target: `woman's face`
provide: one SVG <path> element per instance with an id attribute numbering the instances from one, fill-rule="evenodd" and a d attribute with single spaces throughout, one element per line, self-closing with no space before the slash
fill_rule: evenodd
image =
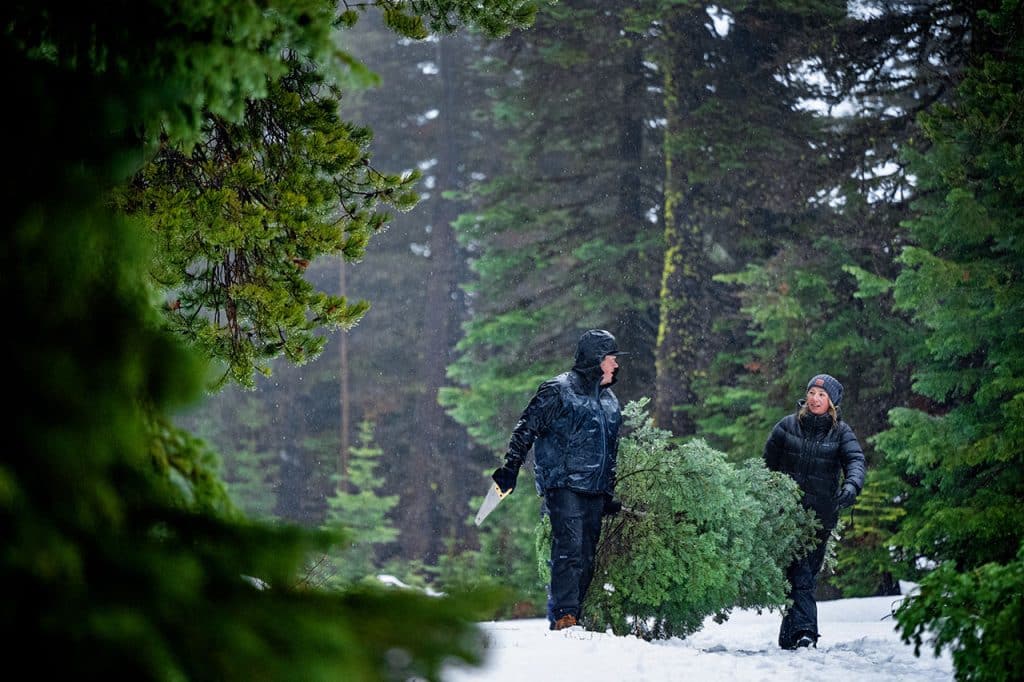
<path id="1" fill-rule="evenodd" d="M 812 414 L 817 415 L 824 414 L 829 410 L 830 402 L 827 392 L 821 388 L 817 387 L 811 387 L 806 394 L 806 403 L 807 407 Z"/>

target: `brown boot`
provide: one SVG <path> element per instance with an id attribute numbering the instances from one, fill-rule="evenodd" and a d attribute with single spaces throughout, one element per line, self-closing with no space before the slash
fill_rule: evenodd
<path id="1" fill-rule="evenodd" d="M 551 629 L 554 630 L 559 630 L 569 628 L 577 625 L 577 619 L 572 613 L 564 615 L 553 623 Z"/>

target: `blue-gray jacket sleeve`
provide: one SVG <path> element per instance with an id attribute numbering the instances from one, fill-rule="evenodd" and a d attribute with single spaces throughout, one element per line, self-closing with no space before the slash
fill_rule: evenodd
<path id="1" fill-rule="evenodd" d="M 508 464 L 518 467 L 522 465 L 529 451 L 537 437 L 543 432 L 552 421 L 559 408 L 561 398 L 558 386 L 554 381 L 547 381 L 541 385 L 524 410 L 512 432 L 508 446 L 505 460 Z"/>

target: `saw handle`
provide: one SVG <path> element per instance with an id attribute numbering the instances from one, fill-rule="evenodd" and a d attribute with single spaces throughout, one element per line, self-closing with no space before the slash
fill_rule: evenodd
<path id="1" fill-rule="evenodd" d="M 513 491 L 515 488 L 519 472 L 519 467 L 507 462 L 493 472 L 492 477 L 500 492 L 503 496 Z"/>

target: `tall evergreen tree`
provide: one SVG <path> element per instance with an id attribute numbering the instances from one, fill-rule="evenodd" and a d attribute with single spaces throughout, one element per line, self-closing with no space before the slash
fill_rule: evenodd
<path id="1" fill-rule="evenodd" d="M 220 454 L 218 471 L 235 505 L 250 518 L 267 519 L 273 518 L 276 504 L 275 483 L 280 480 L 281 452 L 271 450 L 270 444 L 264 442 L 262 435 L 268 421 L 260 393 L 227 386 L 222 392 L 231 396 L 229 401 L 221 397 L 209 398 L 178 415 L 176 422 L 209 444 Z M 225 433 L 224 425 L 230 425 L 230 431 Z"/>
<path id="2" fill-rule="evenodd" d="M 288 73 L 267 85 L 267 97 L 248 100 L 244 119 L 239 125 L 211 113 L 204 118 L 202 142 L 186 153 L 181 144 L 163 143 L 156 157 L 117 198 L 128 214 L 142 213 L 159 240 L 152 274 L 158 287 L 168 292 L 167 326 L 226 367 L 219 386 L 230 379 L 252 387 L 254 372 L 269 373 L 268 359 L 281 355 L 300 365 L 320 354 L 326 340 L 319 331 L 353 326 L 369 305 L 364 301 L 355 303 L 317 291 L 303 275 L 311 262 L 325 254 L 355 260 L 363 255 L 369 237 L 387 221 L 386 204 L 405 211 L 417 200 L 411 189 L 418 174 L 385 175 L 371 166 L 367 149 L 372 132 L 339 119 L 339 86 L 296 53 L 286 54 Z"/>
<path id="3" fill-rule="evenodd" d="M 509 431 L 539 382 L 569 367 L 578 335 L 588 327 L 613 329 L 622 346 L 633 352 L 615 390 L 621 397 L 641 395 L 651 387 L 659 237 L 659 103 L 654 74 L 644 55 L 648 36 L 627 26 L 626 8 L 615 2 L 574 0 L 544 6 L 533 29 L 500 43 L 482 64 L 502 77 L 489 88 L 490 98 L 480 115 L 496 128 L 491 139 L 501 143 L 481 150 L 491 162 L 465 193 L 468 207 L 456 224 L 457 236 L 466 250 L 472 272 L 462 280 L 470 311 L 440 398 L 451 415 L 485 451 L 471 462 L 475 468 L 471 494 L 480 495 L 507 442 Z M 481 530 L 477 568 L 501 578 L 517 590 L 516 613 L 534 615 L 543 609 L 543 586 L 538 590 L 533 545 L 540 504 L 527 481 L 522 496 L 504 503 L 509 507 Z"/>
<path id="4" fill-rule="evenodd" d="M 396 291 L 405 319 L 401 351 L 409 356 L 411 367 L 399 390 L 410 407 L 403 424 L 401 456 L 392 458 L 392 478 L 403 498 L 398 514 L 405 533 L 401 542 L 404 554 L 433 563 L 449 544 L 455 552 L 467 547 L 466 501 L 478 483 L 478 451 L 463 429 L 439 406 L 438 391 L 447 383 L 446 370 L 467 313 L 467 300 L 459 285 L 467 277 L 466 252 L 457 242 L 452 225 L 464 203 L 463 193 L 476 176 L 490 175 L 499 159 L 487 157 L 483 144 L 493 137 L 489 123 L 475 116 L 474 108 L 498 67 L 479 63 L 496 46 L 482 36 L 464 32 L 458 35 L 444 36 L 423 51 L 418 62 L 421 73 L 393 74 L 400 84 L 393 95 L 402 94 L 407 78 L 422 82 L 415 101 L 423 113 L 410 140 L 427 180 L 420 214 L 403 225 L 400 244 L 410 277 L 411 290 Z M 394 108 L 391 101 L 376 101 L 374 110 Z"/>
<path id="5" fill-rule="evenodd" d="M 702 400 L 689 411 L 714 443 L 738 457 L 750 451 L 744 435 L 768 430 L 780 406 L 790 406 L 794 389 L 826 363 L 847 380 L 849 417 L 869 436 L 884 427 L 884 412 L 909 386 L 898 339 L 906 332 L 906 317 L 891 310 L 891 299 L 873 300 L 898 270 L 894 259 L 904 236 L 897 223 L 906 216 L 912 185 L 899 154 L 919 136 L 915 116 L 938 99 L 958 72 L 964 32 L 957 17 L 932 6 L 914 5 L 862 16 L 850 16 L 833 27 L 833 46 L 791 63 L 784 70 L 788 78 L 806 79 L 811 67 L 819 84 L 806 92 L 820 121 L 817 136 L 805 139 L 817 151 L 820 176 L 804 198 L 806 213 L 789 231 L 774 234 L 768 257 L 751 260 L 741 272 L 716 277 L 731 285 L 742 306 L 738 314 L 719 315 L 719 324 L 745 330 L 746 340 L 730 352 L 719 354 L 708 380 L 695 382 Z M 800 343 L 811 333 L 822 343 Z"/>
<path id="6" fill-rule="evenodd" d="M 972 3 L 965 17 L 970 30 L 969 67 L 950 104 L 936 107 L 921 119 L 931 145 L 926 154 L 911 154 L 912 168 L 919 182 L 914 215 L 906 224 L 912 241 L 899 255 L 903 268 L 895 282 L 896 306 L 912 315 L 919 333 L 907 340 L 914 351 L 913 389 L 922 403 L 890 411 L 891 428 L 876 437 L 879 448 L 887 454 L 887 465 L 911 483 L 900 492 L 906 516 L 891 542 L 925 561 L 944 562 L 942 568 L 922 581 L 921 593 L 896 614 L 906 638 L 921 646 L 927 633 L 937 632 L 934 648 L 951 647 L 958 679 L 1013 679 L 1024 673 L 1019 637 L 1024 552 L 1024 360 L 1019 337 L 1024 325 L 1024 224 L 1022 220 L 1024 164 L 1021 153 L 1024 123 L 1020 94 L 1024 88 L 1024 13 L 1019 3 Z"/>
<path id="7" fill-rule="evenodd" d="M 4 5 L 0 47 L 11 93 L 20 101 L 19 130 L 8 149 L 24 170 L 8 183 L 2 290 L 13 322 L 22 330 L 12 350 L 21 360 L 12 371 L 20 399 L 12 407 L 12 443 L 0 461 L 4 493 L 0 505 L 5 551 L 0 561 L 9 665 L 51 680 L 86 675 L 99 678 L 169 679 L 406 679 L 414 675 L 436 680 L 449 657 L 479 661 L 479 643 L 472 624 L 473 603 L 400 593 L 366 592 L 337 595 L 291 589 L 299 564 L 328 537 L 246 523 L 198 503 L 195 494 L 209 489 L 208 463 L 197 444 L 168 432 L 167 414 L 199 393 L 203 363 L 159 327 L 146 273 L 152 253 L 139 225 L 113 213 L 105 203 L 111 186 L 124 181 L 153 150 L 159 132 L 175 140 L 197 140 L 204 106 L 209 113 L 238 119 L 246 97 L 254 96 L 282 71 L 280 52 L 290 47 L 330 62 L 333 7 L 322 2 L 178 4 L 137 1 L 89 5 Z M 408 653 L 408 666 L 387 656 L 397 647 Z M 257 576 L 271 587 L 258 591 L 245 576 Z"/>
<path id="8" fill-rule="evenodd" d="M 268 407 L 259 438 L 277 466 L 286 461 L 296 465 L 290 485 L 283 487 L 277 475 L 269 483 L 281 499 L 278 509 L 285 517 L 315 525 L 322 522 L 334 459 L 304 445 L 341 429 L 341 411 L 347 408 L 350 424 L 367 417 L 377 424 L 377 438 L 386 451 L 381 460 L 387 491 L 404 499 L 394 515 L 403 532 L 402 542 L 390 548 L 406 556 L 433 560 L 451 533 L 464 537 L 465 499 L 478 475 L 464 431 L 437 407 L 436 391 L 444 379 L 445 350 L 453 347 L 464 307 L 456 282 L 463 279 L 463 255 L 452 238 L 448 224 L 454 203 L 449 193 L 468 183 L 470 174 L 480 172 L 481 152 L 468 162 L 466 150 L 486 138 L 462 101 L 473 101 L 476 76 L 467 68 L 494 38 L 529 19 L 525 3 L 492 3 L 489 10 L 505 18 L 499 26 L 480 22 L 484 32 L 469 30 L 430 35 L 428 40 L 408 40 L 423 35 L 395 25 L 394 16 L 356 13 L 357 22 L 341 36 L 346 51 L 374 69 L 381 87 L 363 91 L 348 87 L 342 105 L 347 118 L 372 124 L 375 135 L 373 165 L 397 170 L 397 175 L 423 172 L 415 211 L 388 216 L 387 231 L 376 235 L 374 248 L 346 264 L 347 291 L 340 292 L 336 258 L 313 260 L 303 275 L 317 290 L 373 302 L 374 311 L 347 334 L 349 404 L 338 409 L 340 370 L 334 353 L 317 358 L 303 368 L 273 363 L 274 378 L 257 381 L 257 398 L 233 391 L 217 398 L 219 403 L 260 402 Z M 247 454 L 230 452 L 238 441 L 231 421 L 221 419 L 216 442 L 225 450 L 229 468 Z M 452 25 L 430 23 L 441 15 L 426 13 L 422 27 L 448 31 Z"/>
<path id="9" fill-rule="evenodd" d="M 911 518 L 904 522 L 900 537 L 930 559 L 954 559 L 964 567 L 1014 558 L 1020 536 L 1022 478 L 1011 464 L 1023 454 L 1019 414 L 1024 367 L 1016 336 L 1024 324 L 1024 308 L 1018 298 L 1022 286 L 1021 215 L 1020 160 L 1017 150 L 1024 122 L 1016 105 L 1021 77 L 1020 17 L 1004 11 L 991 15 L 986 12 L 974 18 L 973 62 L 953 104 L 937 107 L 923 118 L 926 133 L 933 144 L 925 155 L 913 156 L 919 187 L 914 218 L 906 222 L 914 241 L 899 256 L 903 267 L 894 287 L 897 306 L 911 313 L 924 332 L 915 348 L 913 391 L 930 401 L 923 409 L 898 408 L 889 414 L 894 426 L 878 438 L 878 443 L 905 471 L 920 478 L 920 489 L 909 491 Z"/>
<path id="10" fill-rule="evenodd" d="M 328 555 L 322 569 L 328 584 L 346 586 L 371 577 L 380 566 L 380 548 L 396 540 L 399 533 L 387 516 L 399 502 L 397 495 L 379 495 L 384 480 L 378 472 L 382 450 L 375 444 L 372 424 L 365 421 L 360 424 L 356 447 L 352 448 L 349 468 L 344 477 L 339 473 L 331 479 L 340 486 L 328 499 L 327 525 L 340 525 L 348 535 L 343 546 Z M 328 451 L 333 450 L 334 442 L 328 442 Z"/>
<path id="11" fill-rule="evenodd" d="M 650 389 L 658 238 L 658 97 L 650 91 L 657 83 L 645 58 L 645 35 L 629 32 L 621 3 L 575 0 L 544 8 L 534 29 L 502 44 L 507 49 L 508 81 L 496 88 L 489 114 L 501 127 L 503 164 L 497 175 L 483 179 L 472 189 L 476 209 L 465 213 L 456 224 L 459 238 L 469 251 L 474 277 L 465 284 L 473 310 L 448 373 L 454 385 L 441 392 L 444 404 L 475 440 L 498 453 L 506 446 L 510 428 L 536 386 L 550 374 L 565 370 L 580 332 L 591 327 L 607 327 L 616 334 L 622 347 L 635 351 L 617 389 L 621 396 L 639 394 Z"/>
<path id="12" fill-rule="evenodd" d="M 717 357 L 708 378 L 695 383 L 701 399 L 691 410 L 703 434 L 736 458 L 758 455 L 772 423 L 799 398 L 806 378 L 824 370 L 842 377 L 847 389 L 843 413 L 866 445 L 886 424 L 886 411 L 909 395 L 912 351 L 906 340 L 912 332 L 907 313 L 895 310 L 888 282 L 898 273 L 897 254 L 906 237 L 898 222 L 907 216 L 914 185 L 901 153 L 922 143 L 915 116 L 947 95 L 949 83 L 958 79 L 969 31 L 963 8 L 928 3 L 913 5 L 868 7 L 836 24 L 828 48 L 815 52 L 817 115 L 823 118 L 820 137 L 809 141 L 822 155 L 820 183 L 807 198 L 807 218 L 774 240 L 771 257 L 749 263 L 742 272 L 718 277 L 733 286 L 741 304 L 739 312 L 719 318 L 718 325 L 747 330 L 745 342 Z M 888 539 L 897 528 L 903 511 L 892 506 L 902 486 L 898 476 L 875 471 L 879 459 L 871 446 L 867 450 L 872 472 L 857 508 L 857 522 L 848 529 L 836 582 L 857 596 L 898 591 L 896 576 L 914 577 L 913 557 L 891 550 Z M 800 61 L 790 68 L 795 78 L 806 77 L 806 65 Z"/>
<path id="13" fill-rule="evenodd" d="M 791 67 L 802 60 L 810 60 L 845 13 L 847 4 L 827 1 L 811 3 L 735 3 L 712 7 L 700 3 L 665 6 L 660 23 L 663 45 L 659 54 L 665 86 L 666 116 L 665 246 L 657 352 L 657 394 L 654 413 L 658 425 L 680 435 L 695 433 L 696 425 L 687 407 L 699 403 L 696 386 L 708 373 L 717 352 L 728 352 L 743 341 L 740 328 L 715 323 L 736 310 L 728 290 L 714 277 L 770 255 L 775 244 L 812 213 L 807 198 L 814 196 L 820 176 L 829 164 L 827 152 L 814 150 L 822 132 L 820 121 L 799 103 L 817 93 L 807 80 L 791 77 Z"/>

